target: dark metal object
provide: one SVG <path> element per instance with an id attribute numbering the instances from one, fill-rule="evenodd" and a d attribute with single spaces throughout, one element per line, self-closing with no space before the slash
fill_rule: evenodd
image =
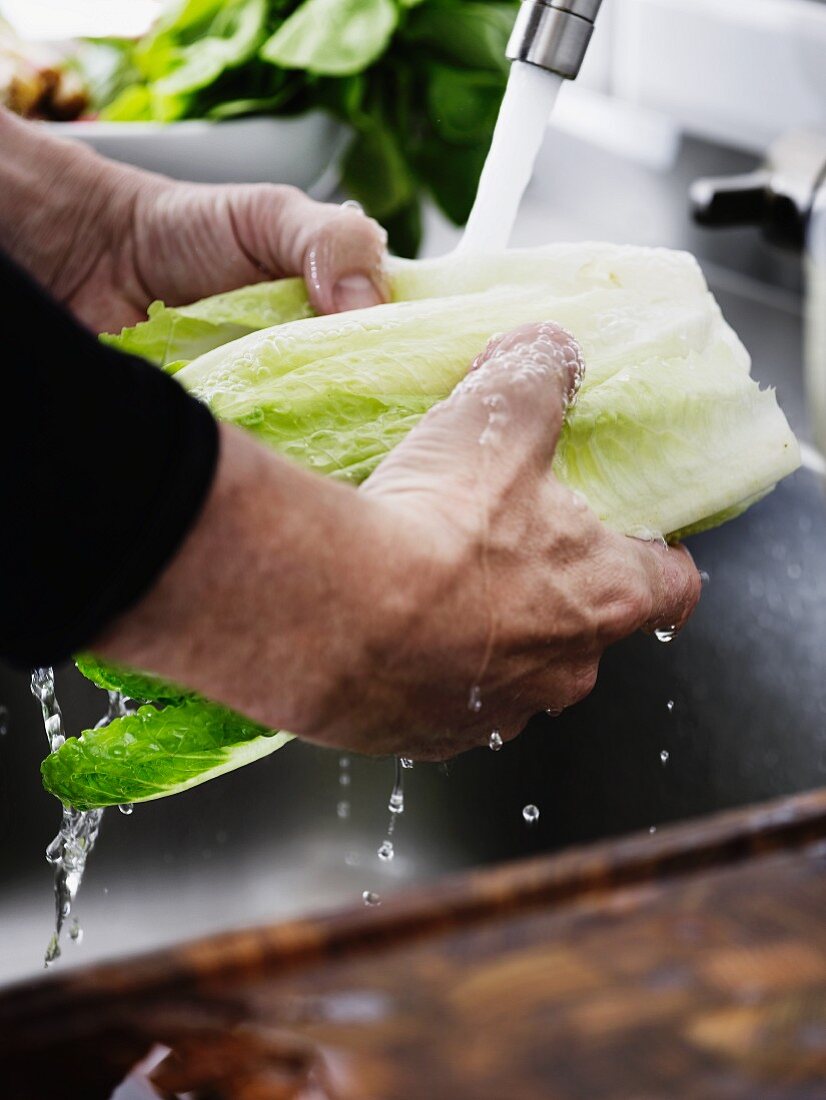
<path id="1" fill-rule="evenodd" d="M 745 175 L 699 179 L 691 187 L 692 214 L 699 224 L 710 227 L 752 225 L 760 228 L 768 241 L 779 246 L 800 250 L 805 245 L 809 222 L 818 188 L 826 182 L 826 136 L 807 132 L 785 135 L 770 149 L 765 166 Z"/>
<path id="2" fill-rule="evenodd" d="M 580 70 L 594 29 L 594 25 L 602 0 L 522 0 L 506 53 L 509 60 L 525 62 L 540 67 L 567 79 L 575 79 Z"/>

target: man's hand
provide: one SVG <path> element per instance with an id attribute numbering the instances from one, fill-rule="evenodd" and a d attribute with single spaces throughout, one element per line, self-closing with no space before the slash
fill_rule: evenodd
<path id="1" fill-rule="evenodd" d="M 442 758 L 487 741 L 493 729 L 513 738 L 536 711 L 563 709 L 590 692 L 604 647 L 641 628 L 682 626 L 699 598 L 700 580 L 687 552 L 639 542 L 606 530 L 586 505 L 551 476 L 550 467 L 565 408 L 575 391 L 583 367 L 572 338 L 553 324 L 526 327 L 492 341 L 462 385 L 424 419 L 358 492 L 299 470 L 233 429 L 222 428 L 223 447 L 216 484 L 199 522 L 152 592 L 94 646 L 101 654 L 187 684 L 275 728 L 287 729 L 318 742 L 370 753 L 397 753 L 424 759 Z"/>
<path id="2" fill-rule="evenodd" d="M 378 304 L 387 297 L 382 268 L 386 239 L 384 231 L 355 207 L 316 203 L 294 188 L 271 185 L 213 186 L 181 183 L 106 160 L 82 146 L 55 137 L 0 110 L 0 245 L 94 331 L 114 331 L 143 319 L 150 302 L 157 298 L 175 306 L 254 282 L 293 275 L 304 275 L 316 312 L 326 313 Z"/>

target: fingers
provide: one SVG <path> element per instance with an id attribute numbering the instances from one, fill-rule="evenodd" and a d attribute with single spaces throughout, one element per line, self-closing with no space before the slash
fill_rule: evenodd
<path id="1" fill-rule="evenodd" d="M 629 543 L 631 552 L 642 568 L 647 584 L 647 598 L 641 606 L 638 627 L 650 632 L 655 630 L 678 631 L 684 626 L 699 601 L 702 586 L 700 576 L 688 551 L 682 546 L 668 548 L 631 539 Z"/>
<path id="2" fill-rule="evenodd" d="M 380 474 L 399 462 L 415 468 L 419 475 L 449 473 L 475 484 L 484 458 L 489 485 L 506 485 L 516 477 L 531 472 L 548 472 L 565 413 L 576 392 L 584 369 L 577 344 L 567 332 L 552 322 L 526 325 L 492 340 L 448 399 L 437 406 L 383 464 Z"/>
<path id="3" fill-rule="evenodd" d="M 316 202 L 294 187 L 265 187 L 245 188 L 248 205 L 243 218 L 236 218 L 241 243 L 259 263 L 276 275 L 304 275 L 313 307 L 319 313 L 329 313 L 378 305 L 387 300 L 388 292 L 383 267 L 386 251 L 386 232 L 355 203 L 341 206 Z"/>

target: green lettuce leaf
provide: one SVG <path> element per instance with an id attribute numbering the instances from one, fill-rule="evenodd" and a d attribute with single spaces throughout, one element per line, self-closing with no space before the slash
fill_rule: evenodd
<path id="1" fill-rule="evenodd" d="M 255 284 L 233 291 L 212 296 L 190 305 L 171 308 L 158 301 L 150 305 L 147 320 L 124 330 L 119 335 L 102 335 L 102 340 L 124 352 L 140 356 L 168 369 L 189 361 L 212 349 L 254 331 L 313 315 L 303 280 L 295 278 Z"/>
<path id="2" fill-rule="evenodd" d="M 179 793 L 277 751 L 291 739 L 290 735 L 269 731 L 232 711 L 196 698 L 161 708 L 146 705 L 100 729 L 85 731 L 80 738 L 68 738 L 62 747 L 43 761 L 41 769 L 44 787 L 64 803 L 80 810 L 151 800 Z"/>

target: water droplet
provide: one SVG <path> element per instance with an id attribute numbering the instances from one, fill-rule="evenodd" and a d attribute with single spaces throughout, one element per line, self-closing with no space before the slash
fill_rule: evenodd
<path id="1" fill-rule="evenodd" d="M 359 866 L 361 861 L 359 854 L 353 851 L 350 851 L 345 854 L 345 864 L 350 867 Z"/>
<path id="2" fill-rule="evenodd" d="M 337 803 L 336 811 L 339 819 L 344 820 L 349 819 L 351 810 L 350 802 L 343 800 Z"/>
<path id="3" fill-rule="evenodd" d="M 75 943 L 79 944 L 83 941 L 84 932 L 76 917 L 72 922 L 69 933 L 70 937 Z"/>
<path id="4" fill-rule="evenodd" d="M 119 812 L 126 816 L 131 816 L 134 810 L 134 807 L 132 803 L 125 803 L 118 806 Z"/>
<path id="5" fill-rule="evenodd" d="M 403 791 L 395 787 L 389 798 L 388 807 L 389 811 L 393 814 L 400 814 L 404 812 L 405 804 Z"/>
<path id="6" fill-rule="evenodd" d="M 657 640 L 664 644 L 672 643 L 678 632 L 676 625 L 666 628 L 654 630 L 654 635 Z"/>
<path id="7" fill-rule="evenodd" d="M 0 736 L 5 736 L 8 732 L 8 728 L 9 712 L 7 707 L 0 705 Z"/>
<path id="8" fill-rule="evenodd" d="M 674 700 L 668 700 L 666 704 L 666 708 L 669 713 L 673 713 L 675 706 Z"/>
<path id="9" fill-rule="evenodd" d="M 654 835 L 657 831 L 657 826 L 653 825 L 649 827 L 649 834 Z"/>
<path id="10" fill-rule="evenodd" d="M 710 581 L 710 573 L 704 570 L 700 570 L 699 573 L 701 584 L 704 587 L 708 585 Z"/>
<path id="11" fill-rule="evenodd" d="M 374 907 L 381 905 L 381 899 L 379 894 L 373 891 L 365 890 L 362 894 L 362 899 L 365 906 Z"/>
<path id="12" fill-rule="evenodd" d="M 660 753 L 660 761 L 664 767 L 668 762 L 670 757 L 668 750 L 663 749 Z"/>
<path id="13" fill-rule="evenodd" d="M 339 784 L 344 787 L 350 786 L 351 781 L 351 775 L 347 772 L 342 772 L 339 776 Z"/>
<path id="14" fill-rule="evenodd" d="M 401 756 L 400 761 L 402 768 L 409 770 L 413 768 L 414 764 L 413 760 Z"/>
<path id="15" fill-rule="evenodd" d="M 385 862 L 393 861 L 395 853 L 393 844 L 391 840 L 385 839 L 380 845 L 377 851 L 378 858 Z"/>
<path id="16" fill-rule="evenodd" d="M 545 709 L 545 714 L 551 718 L 555 718 L 559 717 L 562 713 L 564 709 L 560 708 L 549 707 Z"/>
<path id="17" fill-rule="evenodd" d="M 522 813 L 524 819 L 527 824 L 532 825 L 538 821 L 540 814 L 540 812 L 537 806 L 532 804 L 528 804 L 523 808 Z"/>
<path id="18" fill-rule="evenodd" d="M 350 766 L 350 758 L 346 755 L 342 755 L 339 759 L 339 767 L 343 770 L 347 770 Z"/>
<path id="19" fill-rule="evenodd" d="M 471 689 L 468 700 L 468 709 L 474 713 L 479 713 L 482 708 L 482 704 L 481 689 L 479 685 L 474 685 Z"/>
<path id="20" fill-rule="evenodd" d="M 490 750 L 496 752 L 500 751 L 503 746 L 503 740 L 499 731 L 495 730 L 491 732 L 488 743 Z"/>

